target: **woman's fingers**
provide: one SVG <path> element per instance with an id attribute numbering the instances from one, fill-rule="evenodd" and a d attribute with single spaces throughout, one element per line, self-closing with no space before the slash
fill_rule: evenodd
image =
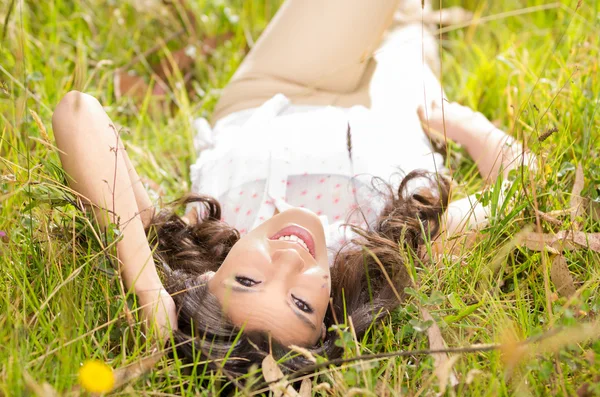
<path id="1" fill-rule="evenodd" d="M 448 138 L 458 143 L 465 144 L 470 138 L 471 127 L 476 124 L 480 124 L 487 119 L 481 114 L 474 111 L 468 107 L 459 104 L 455 102 L 448 102 L 444 100 L 444 102 L 432 101 L 426 112 L 424 107 L 419 107 L 418 113 L 424 125 L 427 135 L 436 136 L 441 135 L 445 138 Z"/>
<path id="2" fill-rule="evenodd" d="M 433 100 L 426 109 L 424 105 L 419 106 L 417 110 L 419 118 L 421 119 L 425 133 L 431 137 L 436 138 L 444 137 L 444 129 L 448 134 L 449 121 L 446 117 L 448 116 L 447 109 L 444 109 L 444 114 L 441 105 L 437 100 Z M 447 137 L 451 137 L 449 133 Z"/>
<path id="3" fill-rule="evenodd" d="M 434 100 L 429 103 L 429 106 L 426 107 L 421 104 L 418 108 L 418 114 L 421 120 L 425 123 L 429 123 L 431 128 L 437 129 L 437 127 L 441 127 L 444 118 L 443 111 L 447 112 L 449 104 L 442 107 L 441 103 L 437 100 Z"/>
<path id="4" fill-rule="evenodd" d="M 162 288 L 158 293 L 154 292 L 142 293 L 138 293 L 143 314 L 149 325 L 149 329 L 154 328 L 157 332 L 158 330 L 161 340 L 165 341 L 169 338 L 172 331 L 177 329 L 177 316 L 176 307 L 173 299 L 167 291 Z"/>

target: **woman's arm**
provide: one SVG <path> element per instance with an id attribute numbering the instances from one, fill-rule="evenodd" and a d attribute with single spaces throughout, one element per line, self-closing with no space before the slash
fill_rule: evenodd
<path id="1" fill-rule="evenodd" d="M 163 328 L 176 328 L 176 315 L 173 300 L 163 287 L 156 270 L 151 250 L 145 235 L 144 224 L 152 216 L 150 200 L 128 158 L 116 128 L 97 100 L 88 95 L 73 91 L 65 95 L 57 107 L 53 115 L 53 128 L 63 167 L 70 177 L 69 184 L 81 197 L 84 201 L 91 204 L 100 223 L 104 227 L 111 223 L 117 224 L 122 234 L 122 238 L 117 245 L 117 256 L 121 266 L 121 272 L 126 286 L 133 289 L 139 298 L 144 313 L 147 319 L 152 319 Z"/>
<path id="2" fill-rule="evenodd" d="M 533 166 L 534 156 L 524 151 L 522 144 L 496 127 L 483 115 L 467 107 L 452 103 L 445 103 L 443 109 L 438 103 L 433 103 L 427 114 L 427 119 L 422 108 L 418 112 L 426 126 L 441 133 L 445 132 L 445 136 L 464 146 L 469 154 L 475 161 L 481 175 L 488 182 L 494 182 L 501 171 L 506 178 L 509 171 L 522 165 Z M 476 229 L 486 225 L 490 214 L 490 209 L 478 201 L 475 194 L 450 203 L 442 220 L 443 230 L 439 237 L 443 240 L 450 237 L 455 236 L 469 229 Z"/>
<path id="3" fill-rule="evenodd" d="M 154 207 L 144 186 L 135 168 L 132 164 L 126 150 L 121 150 L 120 153 L 124 158 L 132 188 L 133 190 L 139 214 L 144 228 L 148 227 L 154 214 Z"/>

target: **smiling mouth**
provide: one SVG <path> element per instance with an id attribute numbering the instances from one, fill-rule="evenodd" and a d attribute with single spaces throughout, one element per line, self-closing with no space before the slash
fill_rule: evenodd
<path id="1" fill-rule="evenodd" d="M 278 232 L 276 234 L 269 238 L 269 240 L 287 241 L 300 245 L 304 249 L 309 252 L 312 257 L 316 259 L 315 250 L 315 246 L 314 239 L 311 233 L 306 229 L 300 226 L 296 225 L 292 225 L 286 227 Z"/>

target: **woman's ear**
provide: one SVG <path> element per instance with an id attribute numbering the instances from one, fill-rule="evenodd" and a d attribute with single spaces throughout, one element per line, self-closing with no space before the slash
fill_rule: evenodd
<path id="1" fill-rule="evenodd" d="M 325 341 L 326 335 L 326 327 L 324 323 L 322 323 L 321 332 L 321 341 Z"/>

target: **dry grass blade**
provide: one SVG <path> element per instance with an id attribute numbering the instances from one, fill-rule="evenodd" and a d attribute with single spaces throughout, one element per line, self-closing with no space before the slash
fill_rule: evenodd
<path id="1" fill-rule="evenodd" d="M 455 356 L 451 358 L 445 353 L 431 353 L 434 360 L 434 372 L 439 381 L 440 387 L 440 394 L 444 392 L 448 384 L 454 386 L 458 384 L 458 380 L 452 370 L 453 363 L 455 363 L 459 356 Z M 427 309 L 422 307 L 420 310 L 425 321 L 433 321 L 432 325 L 427 330 L 429 342 L 429 348 L 432 350 L 441 350 L 445 348 L 445 343 L 439 327 Z"/>
<path id="2" fill-rule="evenodd" d="M 433 32 L 436 36 L 467 27 L 474 24 L 480 25 L 488 22 L 526 14 L 539 12 L 555 8 L 562 8 L 561 2 L 552 2 L 554 3 L 543 4 L 494 14 L 483 17 L 479 17 L 475 20 L 471 20 L 463 23 L 455 24 L 451 26 L 443 27 Z"/>
<path id="3" fill-rule="evenodd" d="M 588 209 L 589 215 L 593 221 L 600 222 L 600 204 L 591 200 L 588 200 L 588 204 L 589 208 Z"/>
<path id="4" fill-rule="evenodd" d="M 556 287 L 558 294 L 562 296 L 569 297 L 573 295 L 576 291 L 576 289 L 573 278 L 568 268 L 567 263 L 563 255 L 558 255 L 553 258 L 550 275 L 552 281 Z"/>
<path id="5" fill-rule="evenodd" d="M 348 397 L 361 396 L 361 397 L 370 396 L 377 396 L 376 394 L 371 391 L 367 389 L 363 388 L 351 387 L 353 388 L 348 389 L 344 396 Z"/>
<path id="6" fill-rule="evenodd" d="M 544 133 L 539 136 L 538 140 L 539 142 L 543 142 L 556 132 L 558 132 L 558 128 L 554 127 L 550 127 L 552 128 L 547 129 Z"/>
<path id="7" fill-rule="evenodd" d="M 22 373 L 26 387 L 34 394 L 38 397 L 56 397 L 59 395 L 54 388 L 46 382 L 40 384 L 36 381 L 33 378 L 26 370 L 23 370 L 23 373 Z"/>
<path id="8" fill-rule="evenodd" d="M 524 344 L 520 343 L 517 331 L 513 323 L 509 323 L 508 327 L 503 330 L 501 334 L 501 338 L 502 342 L 500 348 L 502 361 L 505 367 L 506 374 L 510 376 L 520 363 L 530 352 L 530 344 Z"/>
<path id="9" fill-rule="evenodd" d="M 433 10 L 429 13 L 425 13 L 423 16 L 424 23 L 446 25 L 444 26 L 466 23 L 472 20 L 473 16 L 473 13 L 461 7 L 454 6 L 438 10 Z"/>
<path id="10" fill-rule="evenodd" d="M 43 108 L 50 113 L 54 112 L 39 96 L 35 94 L 28 88 L 17 78 L 16 78 L 6 69 L 0 63 L 0 71 L 9 78 L 9 80 L 25 92 L 27 93 L 28 97 L 34 99 L 36 103 L 40 105 Z M 5 85 L 5 83 L 2 84 Z"/>
<path id="11" fill-rule="evenodd" d="M 290 397 L 296 397 L 300 395 L 288 384 L 287 380 L 283 378 L 283 373 L 274 359 L 271 354 L 263 359 L 262 365 L 263 375 L 266 381 L 269 382 L 269 388 L 275 397 L 287 396 Z"/>
<path id="12" fill-rule="evenodd" d="M 439 395 L 444 395 L 446 390 L 449 385 L 453 387 L 458 384 L 458 380 L 453 370 L 453 367 L 460 357 L 461 356 L 456 355 L 451 357 L 445 357 L 447 358 L 436 370 L 436 375 L 439 381 Z"/>
<path id="13" fill-rule="evenodd" d="M 473 13 L 459 6 L 454 6 L 435 10 L 431 9 L 430 5 L 425 6 L 425 2 L 422 2 L 420 7 L 418 9 L 416 4 L 409 3 L 399 9 L 394 16 L 394 22 L 400 24 L 405 24 L 417 22 L 427 25 L 439 25 L 443 26 L 469 23 L 473 18 Z"/>
<path id="14" fill-rule="evenodd" d="M 484 374 L 484 372 L 478 369 L 475 368 L 468 371 L 465 383 L 465 384 L 469 385 L 479 376 L 485 375 Z"/>
<path id="15" fill-rule="evenodd" d="M 310 351 L 302 347 L 301 347 L 294 345 L 290 345 L 289 347 L 291 351 L 293 351 L 300 354 L 309 360 L 310 362 L 315 363 L 317 362 L 316 358 L 314 357 Z"/>
<path id="16" fill-rule="evenodd" d="M 403 357 L 441 353 L 449 354 L 480 353 L 504 349 L 502 344 L 476 344 L 463 347 L 447 348 L 439 350 L 426 349 L 388 352 L 389 353 L 371 354 L 363 355 L 354 357 L 334 359 L 305 367 L 289 375 L 287 378 L 295 381 L 303 379 L 315 377 L 324 374 L 329 373 L 331 369 L 322 369 L 327 367 L 334 366 L 355 365 L 351 364 L 361 360 L 364 363 L 374 363 L 386 359 L 396 357 Z M 557 333 L 555 330 L 551 330 L 546 333 L 536 337 L 525 340 L 518 341 L 515 339 L 515 346 L 525 346 L 536 343 Z M 266 380 L 264 384 L 259 386 L 251 395 L 256 395 L 268 391 L 271 384 L 281 381 L 283 378 L 276 378 L 272 381 Z M 330 385 L 326 383 L 318 384 L 314 389 L 315 392 L 324 389 L 329 390 Z"/>
<path id="17" fill-rule="evenodd" d="M 381 376 L 379 376 L 376 385 L 375 390 L 378 396 L 383 397 L 387 397 L 391 394 L 389 390 L 390 378 L 391 366 L 389 362 L 386 366 L 385 373 Z"/>
<path id="18" fill-rule="evenodd" d="M 83 268 L 89 264 L 85 263 L 76 269 L 61 283 L 52 291 L 40 306 L 29 322 L 29 326 L 35 323 L 35 322 L 38 317 L 43 311 L 46 306 L 59 290 L 63 288 L 67 284 L 74 280 L 80 273 Z"/>
<path id="19" fill-rule="evenodd" d="M 534 343 L 523 343 L 519 341 L 514 332 L 505 333 L 504 340 L 500 347 L 503 361 L 509 374 L 522 362 L 534 355 L 538 355 L 548 353 L 555 354 L 565 347 L 600 338 L 600 320 L 595 322 L 587 323 L 572 327 L 558 332 L 548 331 L 547 335 Z"/>
<path id="20" fill-rule="evenodd" d="M 542 251 L 547 250 L 556 254 L 563 251 L 577 250 L 582 249 L 589 249 L 600 253 L 600 233 L 588 233 L 577 231 L 561 231 L 553 235 L 552 234 L 533 232 L 526 233 L 522 244 L 527 248 L 534 251 Z"/>
<path id="21" fill-rule="evenodd" d="M 535 211 L 539 216 L 541 219 L 549 223 L 551 223 L 555 225 L 560 226 L 564 223 L 563 222 L 553 216 L 549 214 L 539 210 L 535 210 Z"/>
<path id="22" fill-rule="evenodd" d="M 127 366 L 119 368 L 114 371 L 114 377 L 115 379 L 114 390 L 138 378 L 151 371 L 162 358 L 165 353 L 161 351 Z"/>
<path id="23" fill-rule="evenodd" d="M 30 108 L 28 109 L 38 128 L 40 132 L 40 134 L 42 138 L 45 142 L 50 142 L 50 141 L 46 128 L 38 114 L 32 109 Z"/>
<path id="24" fill-rule="evenodd" d="M 301 384 L 299 392 L 299 396 L 302 397 L 310 397 L 312 394 L 312 384 L 311 380 L 307 378 L 302 381 Z"/>
<path id="25" fill-rule="evenodd" d="M 571 215 L 571 221 L 573 222 L 575 230 L 579 230 L 581 226 L 577 223 L 576 219 L 584 215 L 584 200 L 580 194 L 583 189 L 584 185 L 584 175 L 583 170 L 581 164 L 577 165 L 575 181 L 572 189 L 570 201 L 570 206 L 572 210 Z"/>
<path id="26" fill-rule="evenodd" d="M 543 353 L 556 353 L 566 346 L 582 343 L 591 340 L 595 340 L 600 338 L 600 320 L 583 324 L 578 326 L 572 327 L 542 340 L 532 349 L 536 354 Z"/>

